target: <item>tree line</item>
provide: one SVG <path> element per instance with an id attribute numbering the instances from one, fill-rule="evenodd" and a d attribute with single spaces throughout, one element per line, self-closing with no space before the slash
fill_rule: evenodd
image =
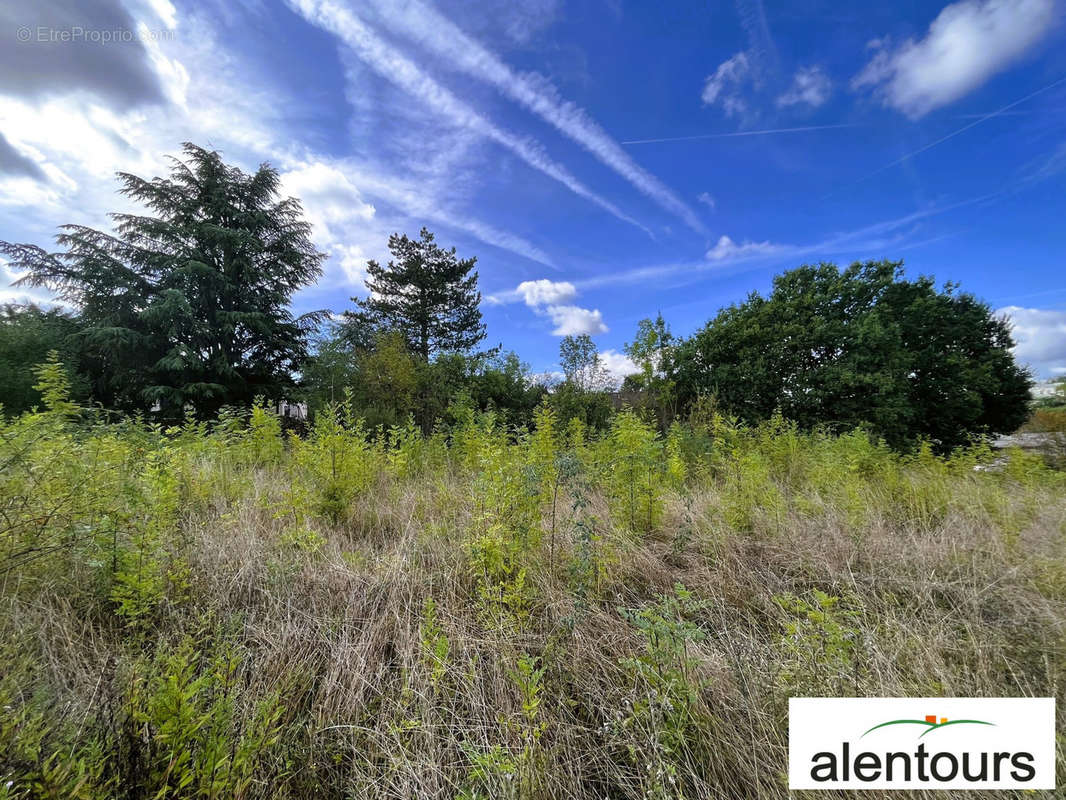
<path id="1" fill-rule="evenodd" d="M 754 423 L 779 413 L 807 428 L 846 430 L 861 426 L 899 448 L 924 438 L 947 450 L 976 436 L 1013 431 L 1027 419 L 1032 378 L 1011 355 L 1010 326 L 983 302 L 952 284 L 938 288 L 932 278 L 906 279 L 900 261 L 805 265 L 776 277 L 771 291 L 721 310 L 690 337 L 675 337 L 662 315 L 642 321 L 625 350 L 639 369 L 615 389 L 590 336 L 564 337 L 560 349 L 561 381 L 535 377 L 515 353 L 482 346 L 486 338 L 475 258 L 460 258 L 423 227 L 416 239 L 398 233 L 389 238 L 390 261 L 367 263 L 367 294 L 337 320 L 324 310 L 295 315 L 292 296 L 319 279 L 326 255 L 315 247 L 299 200 L 281 196 L 279 172 L 264 163 L 252 175 L 224 162 L 220 154 L 187 142 L 166 176 L 150 180 L 119 172 L 120 192 L 145 207 L 142 214 L 113 214 L 112 232 L 65 224 L 56 238 L 58 251 L 0 241 L 0 252 L 22 276 L 18 283 L 50 290 L 60 305 L 53 309 L 9 305 L 0 310 L 0 396 L 5 414 L 19 413 L 39 403 L 30 369 L 54 351 L 66 367 L 75 398 L 168 422 L 190 414 L 210 420 L 225 406 L 247 407 L 256 399 L 306 401 L 314 411 L 347 397 L 372 426 L 400 424 L 412 417 L 425 430 L 471 410 L 493 410 L 515 425 L 529 425 L 538 404 L 549 403 L 564 422 L 574 417 L 601 428 L 622 403 L 641 410 L 661 425 L 706 408 Z"/>

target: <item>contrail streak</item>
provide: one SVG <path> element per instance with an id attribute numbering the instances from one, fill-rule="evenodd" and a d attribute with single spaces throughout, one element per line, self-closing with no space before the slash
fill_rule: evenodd
<path id="1" fill-rule="evenodd" d="M 562 98 L 555 87 L 546 79 L 532 73 L 518 73 L 493 52 L 465 33 L 449 19 L 432 7 L 417 0 L 398 3 L 393 0 L 374 0 L 373 4 L 380 9 L 383 24 L 405 35 L 444 58 L 451 67 L 494 86 L 499 92 L 538 116 L 583 148 L 663 208 L 679 217 L 696 232 L 705 233 L 704 226 L 695 213 L 670 189 L 656 177 L 636 163 L 602 127 L 582 108 Z"/>
<path id="2" fill-rule="evenodd" d="M 1066 82 L 1066 75 L 1057 80 L 1033 92 L 994 111 L 984 115 L 972 122 L 924 146 L 902 156 L 880 167 L 843 188 L 851 188 L 886 170 L 933 148 L 975 127 L 990 119 L 1003 114 L 1013 108 L 1065 82 Z M 822 197 L 822 199 L 831 196 L 832 192 Z"/>
<path id="3" fill-rule="evenodd" d="M 844 123 L 838 124 L 771 129 L 695 135 L 678 137 L 671 137 L 621 141 L 622 145 L 631 145 L 655 143 L 699 140 L 721 138 L 745 137 L 822 130 L 862 127 L 860 123 Z"/>
<path id="4" fill-rule="evenodd" d="M 651 230 L 618 208 L 615 204 L 589 189 L 562 165 L 549 158 L 537 142 L 526 137 L 521 137 L 500 127 L 465 103 L 433 79 L 413 62 L 400 54 L 348 9 L 330 0 L 290 0 L 291 4 L 303 17 L 334 34 L 381 76 L 410 94 L 438 113 L 504 147 L 532 167 L 562 184 L 579 196 L 599 206 L 617 218 L 635 226 L 654 238 Z"/>

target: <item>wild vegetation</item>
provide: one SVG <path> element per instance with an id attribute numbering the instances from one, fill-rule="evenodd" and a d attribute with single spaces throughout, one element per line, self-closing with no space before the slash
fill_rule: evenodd
<path id="1" fill-rule="evenodd" d="M 589 335 L 562 338 L 562 381 L 536 380 L 515 353 L 476 349 L 485 338 L 474 260 L 437 245 L 431 232 L 390 238 L 391 262 L 367 265 L 373 292 L 336 324 L 290 309 L 293 294 L 316 279 L 322 262 L 296 200 L 278 196 L 278 174 L 266 165 L 250 176 L 191 144 L 165 180 L 120 176 L 125 191 L 155 216 L 117 215 L 114 234 L 67 225 L 58 252 L 0 242 L 12 268 L 69 303 L 71 309 L 4 308 L 0 325 L 0 798 L 458 798 L 784 798 L 788 697 L 807 695 L 1059 695 L 1066 653 L 1066 475 L 1057 461 L 1018 450 L 994 457 L 988 436 L 1014 430 L 1029 414 L 1029 374 L 1013 362 L 1009 329 L 983 302 L 926 278 L 906 280 L 898 262 L 805 266 L 778 277 L 771 294 L 725 310 L 690 338 L 674 336 L 662 316 L 642 321 L 626 351 L 638 369 L 616 392 Z M 1061 410 L 1046 406 L 1029 425 L 1061 431 Z M 307 420 L 277 416 L 278 401 L 305 401 Z"/>
<path id="2" fill-rule="evenodd" d="M 319 414 L 307 436 L 282 435 L 280 421 L 264 406 L 166 427 L 131 420 L 114 423 L 70 401 L 63 369 L 54 361 L 37 371 L 43 407 L 4 422 L 0 435 L 0 798 L 294 798 L 309 797 L 718 798 L 783 796 L 789 695 L 1059 695 L 1066 649 L 1066 476 L 1017 451 L 1000 470 L 975 470 L 991 456 L 982 445 L 937 457 L 927 445 L 903 456 L 859 430 L 842 435 L 802 431 L 779 416 L 752 428 L 702 403 L 664 435 L 631 411 L 614 415 L 605 433 L 593 434 L 578 418 L 563 427 L 549 405 L 538 408 L 533 428 L 506 428 L 492 415 L 454 407 L 454 423 L 425 436 L 414 422 L 370 430 L 345 401 Z"/>

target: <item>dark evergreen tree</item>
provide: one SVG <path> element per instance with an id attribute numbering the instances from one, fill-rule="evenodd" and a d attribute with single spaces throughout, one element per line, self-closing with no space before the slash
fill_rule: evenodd
<path id="1" fill-rule="evenodd" d="M 455 247 L 445 251 L 435 243 L 433 234 L 423 227 L 418 241 L 396 233 L 389 237 L 389 249 L 393 257 L 385 267 L 374 261 L 367 262 L 368 287 L 372 293 L 368 298 L 356 301 L 360 311 L 347 313 L 348 327 L 357 327 L 361 331 L 373 329 L 396 330 L 402 333 L 411 352 L 425 360 L 440 352 L 468 352 L 484 339 L 486 332 L 479 306 L 482 297 L 477 288 L 476 258 L 457 260 Z M 355 332 L 351 339 L 366 338 Z"/>
<path id="2" fill-rule="evenodd" d="M 324 257 L 311 243 L 309 226 L 296 199 L 279 197 L 279 173 L 265 163 L 252 175 L 225 164 L 218 153 L 185 143 L 185 160 L 175 159 L 169 177 L 150 180 L 120 172 L 121 193 L 145 205 L 154 215 L 114 214 L 114 234 L 76 225 L 64 225 L 56 240 L 64 250 L 53 254 L 31 245 L 0 242 L 0 252 L 27 273 L 24 283 L 47 287 L 78 309 L 93 397 L 106 405 L 141 411 L 158 402 L 163 417 L 175 417 L 190 403 L 203 415 L 211 415 L 223 404 L 248 404 L 257 394 L 276 399 L 287 393 L 307 353 L 309 335 L 321 312 L 295 317 L 288 306 L 294 292 L 318 279 Z"/>

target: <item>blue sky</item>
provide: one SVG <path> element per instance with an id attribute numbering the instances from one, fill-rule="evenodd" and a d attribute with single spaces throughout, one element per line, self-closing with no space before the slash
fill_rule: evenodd
<path id="1" fill-rule="evenodd" d="M 726 2 L 637 3 L 620 0 L 211 0 L 177 5 L 165 0 L 24 0 L 0 12 L 0 238 L 48 245 L 58 223 L 107 226 L 106 213 L 128 207 L 114 192 L 115 170 L 158 175 L 185 139 L 216 148 L 248 170 L 267 160 L 282 172 L 286 191 L 301 198 L 328 261 L 325 278 L 298 298 L 298 307 L 343 310 L 362 293 L 365 261 L 385 257 L 388 233 L 429 227 L 441 242 L 478 259 L 490 343 L 516 350 L 537 371 L 555 371 L 560 335 L 590 332 L 616 374 L 628 366 L 620 352 L 641 318 L 661 311 L 677 334 L 689 334 L 728 303 L 769 286 L 773 274 L 802 263 L 880 258 L 905 259 L 907 272 L 955 281 L 1013 318 L 1020 358 L 1044 377 L 1066 372 L 1066 22 L 1063 0 L 962 0 L 956 3 Z M 0 263 L 0 299 L 47 301 L 47 294 L 7 288 L 13 274 Z"/>

